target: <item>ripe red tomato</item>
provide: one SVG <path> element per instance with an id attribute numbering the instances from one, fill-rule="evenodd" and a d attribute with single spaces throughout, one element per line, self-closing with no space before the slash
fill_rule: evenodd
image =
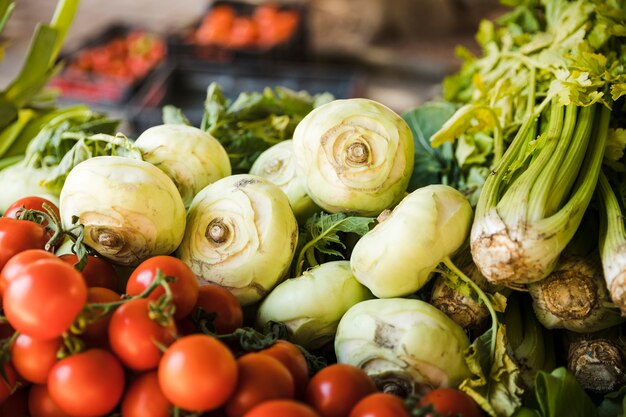
<path id="1" fill-rule="evenodd" d="M 394 395 L 386 393 L 374 393 L 365 397 L 357 403 L 351 411 L 349 417 L 410 417 L 410 415 L 404 404 L 402 399 Z"/>
<path id="2" fill-rule="evenodd" d="M 80 336 L 87 345 L 91 347 L 109 347 L 108 330 L 112 312 L 88 324 L 87 325 Z M 120 300 L 120 295 L 111 289 L 100 287 L 91 287 L 87 289 L 87 304 L 116 302 Z M 95 309 L 85 313 L 85 317 L 89 319 L 98 315 L 103 311 L 100 309 Z"/>
<path id="3" fill-rule="evenodd" d="M 7 400 L 0 404 L 0 416 L 13 417 L 29 417 L 28 404 L 28 394 L 29 390 L 26 388 L 20 388 L 11 395 Z"/>
<path id="4" fill-rule="evenodd" d="M 17 389 L 17 377 L 16 372 L 13 366 L 9 361 L 4 364 L 4 370 L 8 379 L 0 378 L 0 404 L 7 400 L 12 393 Z"/>
<path id="5" fill-rule="evenodd" d="M 115 408 L 122 396 L 124 389 L 124 371 L 119 361 L 110 353 L 101 349 L 90 349 L 85 351 L 69 356 L 57 362 L 50 371 L 48 379 L 48 388 L 51 399 L 65 412 L 72 415 L 88 417 L 95 417 L 108 414 Z"/>
<path id="6" fill-rule="evenodd" d="M 11 348 L 11 352 L 12 362 L 18 374 L 28 381 L 38 384 L 45 384 L 50 370 L 57 361 L 57 353 L 62 346 L 62 341 L 60 337 L 47 340 L 34 339 L 26 334 L 19 334 Z"/>
<path id="7" fill-rule="evenodd" d="M 268 355 L 278 360 L 288 369 L 292 376 L 294 381 L 295 393 L 296 398 L 303 397 L 309 380 L 308 375 L 308 367 L 307 362 L 303 354 L 297 346 L 290 342 L 283 340 L 277 340 L 273 345 L 258 352 L 259 353 Z"/>
<path id="8" fill-rule="evenodd" d="M 32 385 L 29 391 L 28 404 L 28 408 L 30 413 L 30 417 L 72 417 L 67 413 L 60 409 L 58 405 L 51 398 L 48 390 L 47 385 Z"/>
<path id="9" fill-rule="evenodd" d="M 324 368 L 312 377 L 307 387 L 306 396 L 306 401 L 324 417 L 347 417 L 350 413 L 351 409 L 363 398 L 377 390 L 375 385 L 371 379 L 364 371 L 357 367 L 346 364 L 334 364 Z"/>
<path id="10" fill-rule="evenodd" d="M 226 412 L 228 417 L 241 417 L 255 406 L 265 401 L 276 399 L 292 399 L 295 393 L 293 378 L 287 368 L 279 361 L 270 356 L 257 353 L 247 353 L 237 359 L 238 371 L 237 386 L 235 391 L 226 404 Z"/>
<path id="11" fill-rule="evenodd" d="M 3 268 L 10 258 L 23 251 L 30 249 L 44 249 L 49 237 L 44 227 L 33 222 L 19 220 L 3 217 L 0 220 L 0 269 Z"/>
<path id="12" fill-rule="evenodd" d="M 139 265 L 129 277 L 126 288 L 126 293 L 130 295 L 137 295 L 143 292 L 154 280 L 159 269 L 164 275 L 174 277 L 175 281 L 169 284 L 172 294 L 173 302 L 176 308 L 174 320 L 180 320 L 189 314 L 193 309 L 198 298 L 198 293 L 199 285 L 193 272 L 185 263 L 178 259 L 171 256 L 156 256 L 146 260 Z M 155 300 L 165 293 L 163 287 L 158 287 L 150 294 L 149 298 Z"/>
<path id="13" fill-rule="evenodd" d="M 117 285 L 118 276 L 114 267 L 105 260 L 96 256 L 88 255 L 87 263 L 82 271 L 87 287 L 104 287 L 117 292 Z M 65 254 L 60 256 L 60 259 L 72 265 L 76 264 L 78 261 L 78 257 L 73 254 Z"/>
<path id="14" fill-rule="evenodd" d="M 4 311 L 9 322 L 17 331 L 38 339 L 52 339 L 57 337 L 67 330 L 80 312 L 86 302 L 87 294 L 87 289 L 82 275 L 68 264 L 54 259 L 36 261 L 22 269 L 5 290 L 3 296 L 3 303 Z"/>
<path id="15" fill-rule="evenodd" d="M 110 345 L 112 350 L 126 367 L 138 371 L 148 370 L 156 368 L 162 355 L 161 351 L 155 342 L 165 346 L 171 345 L 176 339 L 176 330 L 173 320 L 170 319 L 169 323 L 165 326 L 150 318 L 150 304 L 154 301 L 147 299 L 133 299 L 126 302 L 113 313 L 110 320 L 108 332 Z"/>
<path id="16" fill-rule="evenodd" d="M 425 394 L 420 400 L 419 405 L 422 406 L 432 405 L 435 411 L 443 417 L 450 417 L 458 415 L 465 417 L 483 417 L 484 415 L 481 409 L 478 405 L 469 395 L 462 391 L 454 388 L 437 388 Z"/>
<path id="17" fill-rule="evenodd" d="M 43 259 L 58 259 L 55 255 L 42 249 L 29 249 L 15 255 L 6 262 L 0 273 L 0 295 L 4 290 L 14 277 L 18 275 L 21 270 L 26 266 L 36 261 Z"/>
<path id="18" fill-rule="evenodd" d="M 200 286 L 197 302 L 194 308 L 201 308 L 208 313 L 215 313 L 216 316 L 213 322 L 216 334 L 224 334 L 231 333 L 243 325 L 243 314 L 241 305 L 233 294 L 225 288 L 218 285 L 210 284 Z"/>
<path id="19" fill-rule="evenodd" d="M 159 364 L 158 370 L 159 384 L 165 397 L 176 406 L 189 410 L 206 411 L 216 409 L 225 403 L 234 391 L 237 383 L 237 363 L 232 353 L 223 343 L 212 337 L 200 334 L 183 337 L 174 342 L 164 354 Z"/>
<path id="20" fill-rule="evenodd" d="M 47 213 L 47 212 L 42 205 L 47 204 L 53 211 L 57 218 L 60 218 L 59 208 L 51 201 L 41 197 L 35 196 L 29 196 L 17 200 L 10 205 L 4 213 L 4 217 L 9 218 L 17 219 L 17 215 L 19 210 L 23 208 L 28 209 L 41 211 Z M 44 225 L 47 225 L 47 221 Z"/>
<path id="21" fill-rule="evenodd" d="M 243 417 L 278 417 L 276 416 L 285 417 L 322 417 L 318 413 L 308 406 L 293 400 L 271 400 L 262 403 L 256 406 L 246 413 Z"/>
<path id="22" fill-rule="evenodd" d="M 121 406 L 121 412 L 124 417 L 169 417 L 171 414 L 172 405 L 164 396 L 160 388 L 158 380 L 158 375 L 156 371 L 150 371 L 139 376 L 131 383 L 124 396 Z"/>

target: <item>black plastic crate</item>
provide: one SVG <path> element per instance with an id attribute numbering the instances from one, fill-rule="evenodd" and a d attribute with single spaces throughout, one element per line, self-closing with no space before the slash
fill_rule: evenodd
<path id="1" fill-rule="evenodd" d="M 223 62 L 232 62 L 240 60 L 257 60 L 302 61 L 308 57 L 308 41 L 306 23 L 306 15 L 307 11 L 305 5 L 289 4 L 282 4 L 278 1 L 256 2 L 219 0 L 212 3 L 203 17 L 185 31 L 168 37 L 168 46 L 174 59 L 181 60 Z M 298 24 L 290 37 L 284 41 L 270 47 L 232 47 L 216 44 L 198 44 L 191 41 L 192 36 L 199 28 L 203 19 L 214 10 L 223 6 L 230 7 L 239 16 L 252 16 L 256 8 L 269 5 L 274 6 L 279 10 L 297 13 L 299 17 Z"/>
<path id="2" fill-rule="evenodd" d="M 64 62 L 64 68 L 61 73 L 51 80 L 50 86 L 61 90 L 60 98 L 61 102 L 83 102 L 105 106 L 118 107 L 127 103 L 135 94 L 149 75 L 167 61 L 167 44 L 164 38 L 142 28 L 116 24 L 109 27 L 97 35 L 89 39 L 73 51 L 62 55 L 59 59 Z M 82 52 L 103 46 L 116 39 L 126 37 L 134 32 L 144 33 L 159 39 L 165 49 L 165 53 L 161 60 L 156 64 L 144 75 L 130 80 L 124 80 L 111 76 L 90 72 L 81 72 L 72 69 L 71 64 L 77 60 Z"/>
<path id="3" fill-rule="evenodd" d="M 180 63 L 161 68 L 153 74 L 129 105 L 128 121 L 136 134 L 148 128 L 162 123 L 162 106 L 170 104 L 180 108 L 194 126 L 199 126 L 203 116 L 203 106 L 208 85 L 216 81 L 229 99 L 234 100 L 241 92 L 261 91 L 266 87 L 283 86 L 297 91 L 305 90 L 312 94 L 329 92 L 339 99 L 359 96 L 362 91 L 362 77 L 354 68 L 331 66 L 309 63 L 305 65 L 280 63 L 271 64 L 256 62 L 247 62 L 236 64 L 213 63 L 209 65 L 187 64 Z"/>

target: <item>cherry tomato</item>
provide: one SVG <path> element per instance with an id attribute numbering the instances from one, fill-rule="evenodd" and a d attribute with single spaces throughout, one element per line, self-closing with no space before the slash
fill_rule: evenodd
<path id="1" fill-rule="evenodd" d="M 93 347 L 108 347 L 109 343 L 108 333 L 108 329 L 112 313 L 110 313 L 88 324 L 87 325 L 80 336 L 87 345 Z M 120 295 L 111 289 L 100 287 L 91 287 L 87 289 L 87 304 L 100 303 L 108 303 L 120 300 Z M 91 309 L 85 312 L 85 316 L 88 320 L 102 313 L 102 309 Z"/>
<path id="2" fill-rule="evenodd" d="M 33 222 L 19 220 L 3 217 L 0 220 L 0 269 L 3 268 L 10 258 L 23 251 L 30 249 L 44 249 L 49 237 L 44 227 Z"/>
<path id="3" fill-rule="evenodd" d="M 178 259 L 171 256 L 155 256 L 141 263 L 129 277 L 126 288 L 126 293 L 130 295 L 137 295 L 143 292 L 154 280 L 159 269 L 164 275 L 173 277 L 175 282 L 169 283 L 170 288 L 172 292 L 173 302 L 176 308 L 174 320 L 180 320 L 189 314 L 193 309 L 198 298 L 198 293 L 199 285 L 193 272 L 185 263 Z M 158 287 L 150 294 L 149 298 L 155 300 L 165 293 L 163 287 Z"/>
<path id="4" fill-rule="evenodd" d="M 60 215 L 58 207 L 51 201 L 41 197 L 35 196 L 29 196 L 17 200 L 10 205 L 4 213 L 4 217 L 9 218 L 17 219 L 17 215 L 19 210 L 23 208 L 28 209 L 41 211 L 47 213 L 43 206 L 45 203 L 49 206 L 58 219 Z M 46 221 L 43 226 L 47 225 Z"/>
<path id="5" fill-rule="evenodd" d="M 460 415 L 464 417 L 483 417 L 484 415 L 481 409 L 478 405 L 469 395 L 462 391 L 454 388 L 437 388 L 425 394 L 420 400 L 419 405 L 422 406 L 432 405 L 435 411 L 443 417 L 450 417 Z"/>
<path id="6" fill-rule="evenodd" d="M 7 380 L 0 378 L 0 404 L 7 400 L 12 393 L 16 390 L 18 385 L 16 372 L 13 366 L 10 362 L 6 362 L 3 366 L 7 377 Z"/>
<path id="7" fill-rule="evenodd" d="M 259 353 L 268 355 L 280 361 L 289 371 L 293 377 L 296 397 L 303 397 L 308 381 L 308 367 L 307 362 L 303 354 L 297 346 L 290 342 L 283 340 L 277 340 L 273 345 L 258 352 Z"/>
<path id="8" fill-rule="evenodd" d="M 57 337 L 67 330 L 80 312 L 86 302 L 87 294 L 87 289 L 82 275 L 68 264 L 54 259 L 37 261 L 25 267 L 4 291 L 3 298 L 4 311 L 9 322 L 17 331 L 38 339 L 52 339 Z"/>
<path id="9" fill-rule="evenodd" d="M 32 385 L 29 391 L 28 404 L 28 408 L 30 413 L 30 417 L 72 417 L 67 413 L 60 409 L 60 408 L 51 398 L 48 390 L 47 385 Z"/>
<path id="10" fill-rule="evenodd" d="M 279 361 L 270 356 L 257 353 L 248 353 L 238 358 L 238 379 L 236 390 L 226 404 L 226 412 L 229 417 L 241 417 L 255 406 L 265 401 L 276 399 L 292 399 L 295 392 L 293 378 L 288 369 Z"/>
<path id="11" fill-rule="evenodd" d="M 223 334 L 232 333 L 243 325 L 243 314 L 241 305 L 233 294 L 225 288 L 218 285 L 210 284 L 200 286 L 199 290 L 198 299 L 195 308 L 201 308 L 208 313 L 215 313 L 216 316 L 213 322 L 216 334 Z"/>
<path id="12" fill-rule="evenodd" d="M 349 417 L 410 417 L 410 415 L 404 404 L 402 399 L 394 395 L 386 393 L 374 393 L 365 397 L 358 402 L 350 412 Z"/>
<path id="13" fill-rule="evenodd" d="M 13 417 L 29 417 L 28 404 L 28 394 L 29 390 L 26 388 L 21 388 L 16 391 L 5 401 L 0 405 L 0 416 Z"/>
<path id="14" fill-rule="evenodd" d="M 28 381 L 38 384 L 45 384 L 50 370 L 57 361 L 57 353 L 62 346 L 62 341 L 60 337 L 47 340 L 34 339 L 26 334 L 19 334 L 11 348 L 11 352 L 12 362 L 19 375 Z"/>
<path id="15" fill-rule="evenodd" d="M 345 417 L 349 416 L 351 410 L 361 399 L 370 394 L 376 392 L 376 386 L 366 373 L 361 369 L 351 365 L 345 364 L 334 364 L 324 368 L 312 377 L 307 387 L 306 396 L 306 401 L 324 417 Z"/>
<path id="16" fill-rule="evenodd" d="M 90 349 L 61 359 L 54 365 L 50 372 L 47 385 L 51 399 L 65 412 L 72 415 L 88 417 L 94 417 L 108 414 L 115 408 L 122 396 L 124 389 L 124 371 L 119 361 L 110 353 L 101 349 Z"/>
<path id="17" fill-rule="evenodd" d="M 165 397 L 161 391 L 158 380 L 158 375 L 156 371 L 150 371 L 139 376 L 131 383 L 124 396 L 121 406 L 121 412 L 124 417 L 169 417 L 171 414 L 172 405 Z"/>
<path id="18" fill-rule="evenodd" d="M 256 406 L 246 413 L 243 417 L 278 417 L 276 416 L 285 417 L 322 417 L 318 413 L 308 406 L 293 400 L 271 400 L 262 403 Z"/>
<path id="19" fill-rule="evenodd" d="M 0 272 L 0 295 L 15 276 L 17 276 L 24 267 L 36 261 L 43 259 L 58 259 L 55 255 L 42 249 L 29 249 L 17 254 L 8 260 Z"/>
<path id="20" fill-rule="evenodd" d="M 226 346 L 216 339 L 206 335 L 198 334 L 183 337 L 174 342 L 164 354 L 159 364 L 158 370 L 159 384 L 163 393 L 167 399 L 175 405 L 188 410 L 206 411 L 216 409 L 225 403 L 234 391 L 237 383 L 237 363 L 232 353 Z"/>
<path id="21" fill-rule="evenodd" d="M 88 255 L 87 263 L 82 271 L 81 271 L 86 282 L 87 287 L 104 287 L 117 292 L 117 284 L 118 276 L 116 270 L 105 260 L 96 256 Z M 78 261 L 78 257 L 73 254 L 65 254 L 60 256 L 60 259 L 72 265 L 76 264 Z"/>
<path id="22" fill-rule="evenodd" d="M 112 350 L 126 367 L 138 371 L 148 370 L 156 368 L 162 355 L 161 351 L 155 342 L 165 346 L 172 344 L 176 338 L 176 330 L 173 320 L 169 320 L 168 324 L 164 326 L 150 318 L 150 305 L 154 301 L 147 299 L 133 299 L 126 302 L 113 313 L 110 320 L 108 332 L 110 345 Z"/>

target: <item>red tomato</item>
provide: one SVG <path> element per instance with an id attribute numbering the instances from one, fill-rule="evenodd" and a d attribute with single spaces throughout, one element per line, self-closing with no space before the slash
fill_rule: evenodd
<path id="1" fill-rule="evenodd" d="M 51 399 L 64 411 L 69 414 L 84 417 L 95 417 L 108 414 L 115 408 L 122 396 L 124 389 L 124 371 L 119 361 L 110 353 L 101 349 L 91 349 L 67 357 L 57 362 L 51 370 L 48 379 L 48 388 Z"/>
<path id="2" fill-rule="evenodd" d="M 277 340 L 273 345 L 257 353 L 266 354 L 280 361 L 289 371 L 293 377 L 296 397 L 303 397 L 308 383 L 308 367 L 307 362 L 303 354 L 297 346 L 290 342 L 283 340 Z"/>
<path id="3" fill-rule="evenodd" d="M 20 199 L 11 204 L 4 213 L 4 217 L 10 218 L 17 219 L 17 215 L 19 210 L 23 208 L 28 209 L 41 211 L 47 213 L 43 206 L 45 203 L 49 206 L 56 216 L 58 218 L 60 218 L 59 208 L 52 202 L 44 198 L 36 196 L 28 196 Z M 44 227 L 48 223 L 44 222 Z"/>
<path id="4" fill-rule="evenodd" d="M 42 249 L 29 249 L 17 254 L 8 260 L 0 272 L 0 295 L 3 292 L 13 278 L 18 275 L 21 270 L 26 266 L 36 261 L 43 259 L 58 259 L 55 255 Z"/>
<path id="5" fill-rule="evenodd" d="M 30 249 L 44 249 L 49 237 L 44 227 L 33 222 L 17 220 L 3 217 L 0 220 L 0 269 L 2 269 L 10 258 L 23 251 Z"/>
<path id="6" fill-rule="evenodd" d="M 108 332 L 110 345 L 112 350 L 126 367 L 138 371 L 148 370 L 156 368 L 162 355 L 161 351 L 155 342 L 165 346 L 172 344 L 176 339 L 176 329 L 172 319 L 165 327 L 150 318 L 150 305 L 153 301 L 146 299 L 133 299 L 126 302 L 113 313 L 110 320 Z"/>
<path id="7" fill-rule="evenodd" d="M 28 408 L 30 413 L 30 417 L 73 417 L 60 409 L 58 405 L 52 400 L 48 391 L 47 385 L 32 385 L 29 391 L 28 404 Z"/>
<path id="8" fill-rule="evenodd" d="M 9 322 L 17 331 L 38 339 L 52 339 L 57 337 L 67 330 L 80 312 L 86 302 L 87 294 L 87 289 L 82 275 L 68 264 L 53 259 L 38 261 L 26 266 L 12 281 L 3 293 L 3 301 L 4 311 Z"/>
<path id="9" fill-rule="evenodd" d="M 12 393 L 17 389 L 17 377 L 16 372 L 13 366 L 9 361 L 4 364 L 4 370 L 8 379 L 0 378 L 0 404 L 7 400 Z"/>
<path id="10" fill-rule="evenodd" d="M 104 259 L 90 255 L 88 255 L 88 260 L 82 272 L 84 278 L 86 282 L 87 287 L 104 287 L 117 292 L 117 284 L 118 276 L 116 270 Z M 60 259 L 72 265 L 76 264 L 78 261 L 78 257 L 73 254 L 65 254 L 60 256 Z"/>
<path id="11" fill-rule="evenodd" d="M 404 404 L 402 399 L 394 395 L 386 393 L 374 393 L 365 397 L 356 404 L 349 414 L 350 417 L 410 417 L 410 415 Z"/>
<path id="12" fill-rule="evenodd" d="M 435 411 L 443 417 L 450 417 L 460 415 L 464 417 L 483 417 L 484 415 L 481 409 L 478 405 L 469 395 L 462 391 L 454 388 L 439 388 L 428 392 L 421 399 L 419 405 L 422 406 L 432 405 Z"/>
<path id="13" fill-rule="evenodd" d="M 243 325 L 243 314 L 241 305 L 233 294 L 225 288 L 218 285 L 208 284 L 200 286 L 197 302 L 195 308 L 201 308 L 208 313 L 215 313 L 216 316 L 213 322 L 214 327 L 217 334 L 224 334 L 231 333 Z"/>
<path id="14" fill-rule="evenodd" d="M 241 417 L 255 406 L 265 401 L 276 399 L 292 399 L 294 395 L 294 381 L 288 369 L 279 361 L 270 356 L 257 353 L 248 353 L 238 358 L 238 379 L 236 390 L 226 404 L 226 412 L 229 417 Z"/>
<path id="15" fill-rule="evenodd" d="M 172 344 L 162 357 L 158 369 L 159 385 L 166 398 L 176 406 L 189 410 L 206 411 L 216 409 L 225 403 L 234 391 L 237 383 L 237 363 L 232 353 L 226 346 L 216 339 L 207 335 L 198 334 L 183 337 Z"/>
<path id="16" fill-rule="evenodd" d="M 376 392 L 376 386 L 366 373 L 361 369 L 351 365 L 345 364 L 334 364 L 324 368 L 312 377 L 307 387 L 306 396 L 306 401 L 324 417 L 345 417 L 349 416 L 351 409 L 363 398 L 370 394 Z"/>
<path id="17" fill-rule="evenodd" d="M 190 313 L 195 305 L 198 298 L 198 293 L 199 285 L 193 272 L 185 263 L 178 259 L 171 256 L 155 256 L 141 263 L 130 276 L 126 288 L 126 293 L 130 295 L 137 295 L 143 292 L 154 280 L 159 269 L 164 275 L 174 277 L 175 281 L 169 284 L 176 309 L 174 318 L 179 321 Z M 163 287 L 158 287 L 150 294 L 149 298 L 155 300 L 165 293 Z"/>
<path id="18" fill-rule="evenodd" d="M 18 374 L 28 381 L 39 384 L 45 384 L 50 370 L 57 361 L 57 353 L 62 346 L 62 341 L 60 337 L 47 340 L 42 340 L 34 339 L 25 334 L 19 334 L 11 348 L 11 355 L 13 364 Z"/>
<path id="19" fill-rule="evenodd" d="M 0 416 L 13 417 L 29 417 L 28 404 L 28 394 L 29 390 L 26 388 L 21 388 L 16 391 L 5 401 L 0 405 Z"/>
<path id="20" fill-rule="evenodd" d="M 256 406 L 246 413 L 243 417 L 278 417 L 276 416 L 285 417 L 322 417 L 318 413 L 308 406 L 293 400 L 271 400 L 262 403 Z"/>
<path id="21" fill-rule="evenodd" d="M 165 397 L 161 391 L 158 380 L 158 375 L 156 371 L 150 371 L 139 376 L 131 383 L 124 396 L 121 406 L 121 412 L 124 417 L 169 417 L 171 414 L 172 405 Z"/>
<path id="22" fill-rule="evenodd" d="M 112 313 L 111 313 L 88 324 L 84 329 L 80 336 L 88 346 L 95 347 L 108 347 L 109 343 L 108 334 L 108 329 Z M 91 287 L 87 289 L 87 304 L 100 303 L 108 303 L 120 300 L 120 295 L 110 289 L 101 287 Z M 88 319 L 101 313 L 101 309 L 94 309 L 85 314 L 86 318 Z"/>

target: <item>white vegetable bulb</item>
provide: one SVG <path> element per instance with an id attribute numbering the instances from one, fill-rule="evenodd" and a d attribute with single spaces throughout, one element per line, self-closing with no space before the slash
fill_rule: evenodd
<path id="1" fill-rule="evenodd" d="M 287 196 L 293 211 L 296 217 L 299 221 L 303 222 L 320 209 L 307 194 L 303 179 L 296 175 L 296 168 L 292 140 L 286 140 L 274 145 L 265 151 L 259 156 L 251 167 L 250 174 L 260 176 L 266 178 L 283 190 Z"/>
<path id="2" fill-rule="evenodd" d="M 89 159 L 79 164 L 71 170 L 62 189 L 60 197 L 60 210 L 63 227 L 71 227 L 74 215 L 78 218 L 78 222 L 84 226 L 85 242 L 104 257 L 117 264 L 127 266 L 135 266 L 151 256 L 170 254 L 177 248 L 182 239 L 185 228 L 185 209 L 180 195 L 171 179 L 155 166 L 145 161 L 115 156 L 103 156 Z"/>
<path id="3" fill-rule="evenodd" d="M 394 205 L 403 197 L 413 169 L 414 145 L 410 128 L 400 116 L 380 103 L 368 99 L 357 98 L 344 100 L 336 100 L 316 108 L 299 123 L 294 132 L 293 143 L 298 173 L 304 180 L 307 192 L 318 205 L 329 212 L 347 212 L 367 216 L 373 216 Z"/>
<path id="4" fill-rule="evenodd" d="M 286 275 L 295 251 L 298 234 L 298 226 L 286 196 L 278 187 L 262 177 L 244 174 L 227 177 L 207 186 L 195 196 L 188 211 L 187 226 L 183 240 L 177 251 L 177 256 L 187 264 L 201 281 L 215 283 L 228 288 L 244 306 L 258 301 Z"/>
<path id="5" fill-rule="evenodd" d="M 218 140 L 208 133 L 192 126 L 167 124 L 152 127 L 143 132 L 136 140 L 135 146 L 141 150 L 144 160 L 153 164 L 165 172 L 175 183 L 183 199 L 185 207 L 189 206 L 194 196 L 207 185 L 231 174 L 231 167 L 228 154 Z"/>
<path id="6" fill-rule="evenodd" d="M 382 298 L 406 296 L 420 289 L 429 279 L 436 266 L 460 247 L 469 235 L 472 219 L 472 209 L 467 199 L 457 189 L 444 185 L 430 185 L 416 190 L 409 194 L 396 206 L 392 212 L 357 242 L 352 252 L 350 261 L 352 270 L 357 280 L 370 289 L 375 296 Z"/>

